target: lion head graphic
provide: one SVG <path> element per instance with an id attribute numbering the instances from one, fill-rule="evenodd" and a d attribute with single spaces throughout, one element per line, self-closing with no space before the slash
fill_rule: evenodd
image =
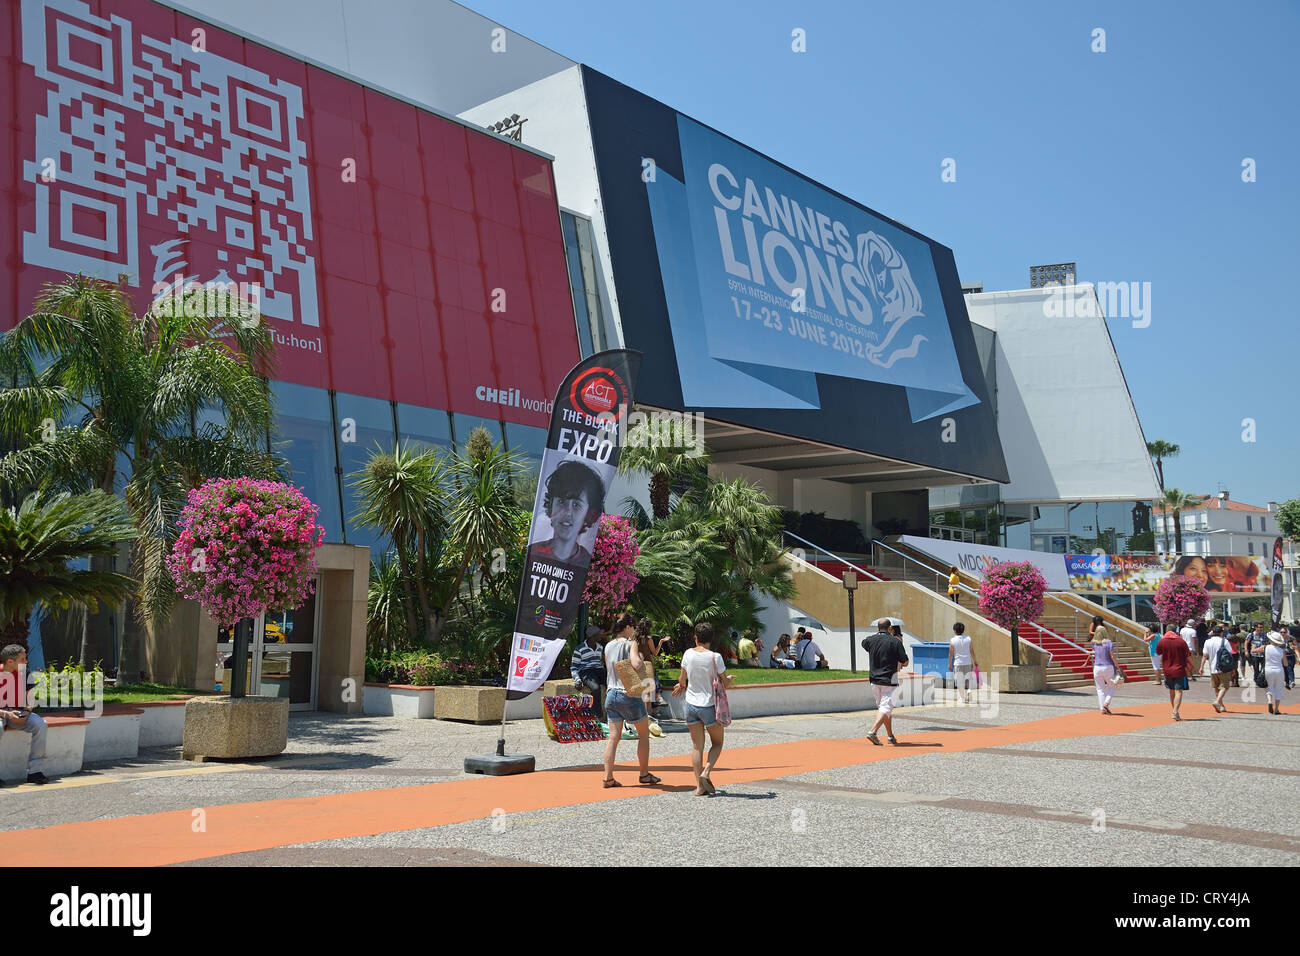
<path id="1" fill-rule="evenodd" d="M 899 360 L 915 357 L 925 336 L 919 333 L 912 336 L 910 343 L 894 347 L 893 343 L 899 332 L 910 319 L 923 315 L 921 297 L 905 260 L 887 239 L 874 232 L 867 232 L 858 235 L 857 265 L 865 278 L 874 316 L 880 316 L 886 328 L 882 341 L 867 348 L 867 357 L 872 363 L 887 369 Z"/>

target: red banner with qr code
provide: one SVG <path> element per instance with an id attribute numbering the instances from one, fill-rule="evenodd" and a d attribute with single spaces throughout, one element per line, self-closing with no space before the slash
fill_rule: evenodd
<path id="1" fill-rule="evenodd" d="M 545 428 L 547 400 L 579 354 L 550 160 L 148 0 L 13 0 L 0 11 L 0 47 L 7 89 L 0 109 L 8 139 L 0 151 L 0 268 L 5 294 L 1 331 L 28 314 L 42 284 L 76 273 L 127 283 L 138 311 L 181 285 L 233 287 L 265 317 L 277 345 L 278 380 Z M 511 402 L 485 400 L 488 389 Z"/>

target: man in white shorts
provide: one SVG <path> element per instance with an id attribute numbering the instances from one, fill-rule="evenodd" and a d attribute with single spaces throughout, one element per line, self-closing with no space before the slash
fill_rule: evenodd
<path id="1" fill-rule="evenodd" d="M 879 620 L 877 633 L 862 640 L 862 646 L 869 656 L 870 678 L 877 706 L 878 715 L 867 737 L 872 744 L 880 746 L 876 731 L 883 725 L 890 743 L 897 745 L 898 741 L 892 731 L 892 713 L 894 706 L 894 695 L 898 688 L 897 672 L 909 662 L 903 642 L 889 631 L 889 619 Z"/>

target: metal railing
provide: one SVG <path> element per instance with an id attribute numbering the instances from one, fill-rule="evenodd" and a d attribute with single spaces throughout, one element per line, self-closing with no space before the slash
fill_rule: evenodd
<path id="1" fill-rule="evenodd" d="M 1076 647 L 1082 647 L 1076 641 L 1081 637 L 1079 615 L 1089 618 L 1094 614 L 1088 609 L 1072 603 L 1051 592 L 1047 592 L 1044 596 L 1045 600 L 1064 607 L 1070 614 L 1075 641 L 1072 641 L 1063 634 L 1050 630 L 1046 632 Z M 876 560 L 875 547 L 879 546 L 935 574 L 937 581 L 936 591 L 946 590 L 946 580 L 949 572 L 937 570 L 931 565 L 915 557 L 899 551 L 883 542 L 873 541 L 872 563 L 882 567 L 884 563 Z M 1128 627 L 1141 628 L 1135 623 L 1122 618 L 1097 604 L 1099 611 L 1106 611 L 1102 615 L 1111 629 L 1135 641 L 1145 649 L 1145 642 L 1139 634 L 1127 629 Z M 970 593 L 978 593 L 963 584 L 963 590 Z M 1025 622 L 1032 623 L 1040 630 L 1045 630 L 1033 622 Z M 1126 623 L 1117 623 L 1116 618 Z"/>
<path id="2" fill-rule="evenodd" d="M 883 580 L 878 573 L 860 567 L 847 559 L 833 553 L 789 531 L 783 531 L 783 535 L 800 543 L 830 558 L 855 570 L 868 580 L 876 581 Z"/>
<path id="3" fill-rule="evenodd" d="M 885 563 L 877 559 L 876 548 L 880 547 L 903 559 L 902 565 L 904 576 L 906 575 L 906 563 L 910 561 L 927 571 L 936 575 L 936 585 L 932 590 L 939 594 L 945 593 L 948 573 L 939 571 L 932 566 L 910 555 L 904 553 L 880 541 L 872 541 L 872 565 L 884 567 Z M 1044 634 L 1056 639 L 1060 639 L 1073 646 L 1079 647 L 1070 641 L 1044 628 L 1034 621 L 1022 622 L 1036 630 L 1041 641 Z M 1049 664 L 1055 659 L 1051 651 L 1041 644 L 1035 644 L 1018 634 L 1014 636 L 1020 641 L 1034 647 L 1047 655 Z M 960 591 L 974 597 L 978 608 L 978 591 L 963 582 L 959 582 L 958 587 Z"/>

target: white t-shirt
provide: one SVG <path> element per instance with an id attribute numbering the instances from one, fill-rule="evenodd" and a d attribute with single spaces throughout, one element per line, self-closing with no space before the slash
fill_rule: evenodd
<path id="1" fill-rule="evenodd" d="M 681 669 L 687 676 L 687 689 L 684 696 L 686 703 L 696 707 L 709 707 L 714 705 L 713 679 L 715 675 L 725 672 L 726 668 L 722 656 L 714 652 L 690 648 L 682 654 Z"/>
<path id="2" fill-rule="evenodd" d="M 1184 626 L 1179 632 L 1181 637 L 1187 645 L 1193 656 L 1197 653 L 1196 637 L 1197 633 L 1195 628 L 1188 626 Z"/>
<path id="3" fill-rule="evenodd" d="M 819 646 L 810 638 L 806 638 L 795 647 L 794 656 L 800 669 L 817 669 L 818 663 L 818 657 L 821 653 Z"/>
<path id="4" fill-rule="evenodd" d="M 606 689 L 627 693 L 618 675 L 616 665 L 618 661 L 630 659 L 630 654 L 632 643 L 628 640 L 620 638 L 609 641 L 606 645 L 604 653 L 607 674 L 606 683 Z"/>
<path id="5" fill-rule="evenodd" d="M 1217 666 L 1217 656 L 1221 647 L 1225 647 L 1230 655 L 1231 653 L 1231 647 L 1225 638 L 1217 636 L 1208 639 L 1204 646 L 1204 656 L 1210 663 L 1210 670 L 1211 674 L 1222 673 Z"/>
<path id="6" fill-rule="evenodd" d="M 953 652 L 953 666 L 972 666 L 971 649 L 971 636 L 963 634 L 954 636 L 949 642 Z"/>
<path id="7" fill-rule="evenodd" d="M 1270 642 L 1264 650 L 1265 671 L 1283 670 L 1285 661 L 1285 646 L 1279 646 Z"/>

